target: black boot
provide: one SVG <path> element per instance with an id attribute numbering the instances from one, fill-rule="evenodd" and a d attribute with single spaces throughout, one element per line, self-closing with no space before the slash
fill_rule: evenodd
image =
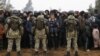
<path id="1" fill-rule="evenodd" d="M 19 52 L 21 51 L 17 52 L 17 56 L 21 56 L 21 52 Z"/>
<path id="2" fill-rule="evenodd" d="M 69 53 L 68 51 L 66 56 L 70 56 L 70 51 Z"/>
<path id="3" fill-rule="evenodd" d="M 44 51 L 44 56 L 48 56 L 48 55 L 47 51 Z"/>
<path id="4" fill-rule="evenodd" d="M 6 56 L 10 56 L 10 52 L 7 52 Z"/>
<path id="5" fill-rule="evenodd" d="M 34 56 L 39 56 L 39 53 L 37 52 L 35 52 Z"/>
<path id="6" fill-rule="evenodd" d="M 75 53 L 75 56 L 79 56 L 77 50 Z"/>

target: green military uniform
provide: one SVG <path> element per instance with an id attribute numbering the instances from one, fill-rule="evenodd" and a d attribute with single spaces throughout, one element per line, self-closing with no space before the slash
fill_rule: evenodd
<path id="1" fill-rule="evenodd" d="M 8 39 L 8 46 L 7 51 L 8 53 L 11 52 L 14 41 L 15 39 L 16 45 L 17 52 L 19 52 L 21 51 L 20 45 L 21 41 L 21 36 L 23 33 L 23 27 L 21 26 L 22 22 L 21 18 L 20 18 L 16 16 L 12 16 L 8 18 L 6 23 L 7 23 L 5 26 L 6 32 L 6 36 Z M 9 55 L 8 54 L 8 56 L 9 56 Z"/>
<path id="2" fill-rule="evenodd" d="M 17 51 L 20 51 L 20 46 L 21 36 L 19 32 L 19 30 L 14 31 L 11 29 L 9 29 L 8 33 L 7 31 L 7 36 L 6 36 L 8 39 L 8 47 L 7 51 L 10 52 L 12 49 L 13 44 L 14 40 L 16 41 L 16 45 Z"/>
<path id="3" fill-rule="evenodd" d="M 46 30 L 48 30 L 48 26 L 46 24 L 46 20 L 45 20 L 43 15 L 39 15 L 35 21 L 35 51 L 38 52 L 39 50 L 39 45 L 40 47 L 39 43 L 40 45 L 40 39 L 42 42 L 43 46 L 43 50 L 46 51 L 47 51 L 47 45 L 45 44 L 47 44 L 46 40 L 47 42 L 46 38 L 47 40 L 47 35 L 45 34 L 49 31 Z"/>
<path id="4" fill-rule="evenodd" d="M 78 47 L 77 42 L 78 37 L 77 34 L 78 36 L 77 28 L 77 24 L 78 20 L 72 15 L 70 15 L 69 14 L 68 19 L 65 20 L 67 27 L 67 34 L 66 32 L 67 36 L 66 38 L 67 40 L 67 52 L 70 52 L 71 46 L 71 41 L 73 38 L 73 43 L 75 51 L 78 51 Z"/>
<path id="5" fill-rule="evenodd" d="M 45 29 L 44 29 L 40 31 L 36 29 L 35 42 L 35 51 L 38 51 L 39 47 L 40 40 L 42 40 L 43 48 L 44 51 L 47 51 L 46 44 L 47 43 L 46 40 L 47 35 L 45 33 Z"/>

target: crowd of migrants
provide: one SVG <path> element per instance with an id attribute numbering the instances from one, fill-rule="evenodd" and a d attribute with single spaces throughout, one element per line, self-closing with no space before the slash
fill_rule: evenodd
<path id="1" fill-rule="evenodd" d="M 97 10 L 94 11 L 94 13 L 90 13 L 83 11 L 71 11 L 65 12 L 67 11 L 60 12 L 56 10 L 50 10 L 52 11 L 47 10 L 43 11 L 35 11 L 34 13 L 30 11 L 29 12 L 25 12 L 21 13 L 21 12 L 16 10 L 12 11 L 5 11 L 1 10 L 0 13 L 0 51 L 4 48 L 6 48 L 3 46 L 7 46 L 7 56 L 10 56 L 10 52 L 11 52 L 14 41 L 15 41 L 17 51 L 18 55 L 19 56 L 21 55 L 21 47 L 24 48 L 28 47 L 36 49 L 35 50 L 35 54 L 38 54 L 40 46 L 43 46 L 44 53 L 47 53 L 48 50 L 55 49 L 55 50 L 59 48 L 65 48 L 65 46 L 67 50 L 66 51 L 67 55 L 65 56 L 70 56 L 70 50 L 71 46 L 73 46 L 75 50 L 75 56 L 78 56 L 78 48 L 81 48 L 85 50 L 85 51 L 89 51 L 89 49 L 94 48 L 94 49 L 98 49 L 100 46 L 100 39 L 99 34 L 100 18 L 99 14 Z M 72 21 L 76 27 L 71 26 L 69 27 L 67 26 L 71 25 L 67 23 L 68 19 L 74 20 L 76 21 Z M 74 28 L 76 29 L 72 30 L 70 30 Z M 38 45 L 41 43 L 42 45 Z M 7 42 L 6 44 L 4 43 Z"/>

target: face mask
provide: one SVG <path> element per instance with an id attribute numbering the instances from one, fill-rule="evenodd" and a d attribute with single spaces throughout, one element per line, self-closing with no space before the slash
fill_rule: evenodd
<path id="1" fill-rule="evenodd" d="M 31 19 L 28 17 L 27 20 L 28 21 Z"/>

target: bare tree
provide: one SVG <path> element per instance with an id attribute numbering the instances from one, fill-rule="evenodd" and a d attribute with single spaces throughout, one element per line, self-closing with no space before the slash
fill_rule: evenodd
<path id="1" fill-rule="evenodd" d="M 90 4 L 89 7 L 88 12 L 90 13 L 94 13 L 94 7 L 93 9 L 92 4 Z"/>
<path id="2" fill-rule="evenodd" d="M 33 13 L 32 1 L 33 0 L 29 0 L 27 4 L 26 3 L 26 7 L 22 10 L 25 11 L 32 11 Z"/>

